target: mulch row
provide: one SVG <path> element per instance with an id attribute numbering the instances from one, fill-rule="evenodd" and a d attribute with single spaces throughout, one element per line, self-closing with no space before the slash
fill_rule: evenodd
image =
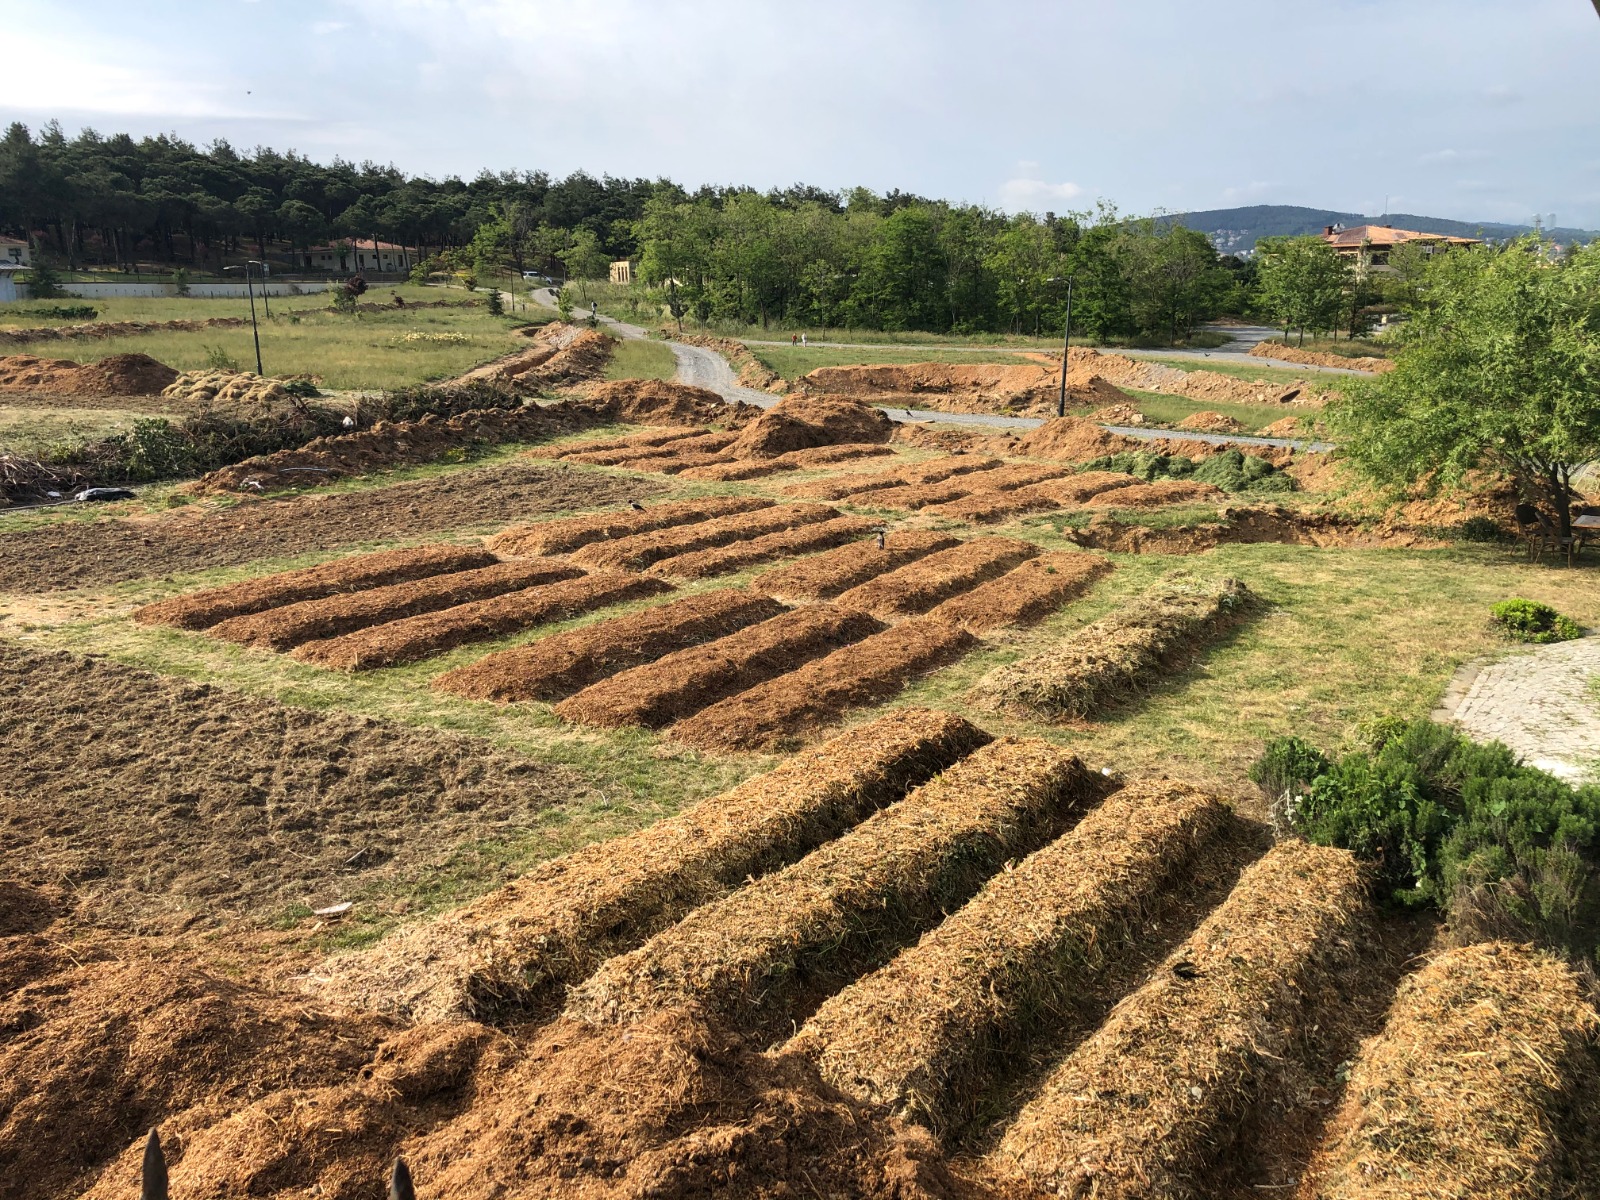
<path id="1" fill-rule="evenodd" d="M 851 474 L 791 486 L 784 493 L 797 498 L 837 500 L 859 493 L 901 486 L 937 483 L 957 475 L 999 467 L 1002 460 L 972 455 L 953 455 L 900 466 L 884 472 Z"/>
<path id="2" fill-rule="evenodd" d="M 751 588 L 781 600 L 819 600 L 830 599 L 859 584 L 933 553 L 959 544 L 959 539 L 943 533 L 915 530 L 886 532 L 883 548 L 879 548 L 876 538 L 850 544 L 831 551 L 777 566 L 757 576 Z"/>
<path id="3" fill-rule="evenodd" d="M 988 537 L 971 540 L 927 556 L 843 592 L 836 599 L 843 606 L 858 608 L 888 620 L 927 611 L 942 601 L 999 576 L 1024 561 L 1042 553 L 1034 543 L 1004 537 Z"/>
<path id="4" fill-rule="evenodd" d="M 894 454 L 888 446 L 868 443 L 841 443 L 788 452 L 769 459 L 746 459 L 691 468 L 682 472 L 682 478 L 712 481 L 736 481 L 767 477 L 774 474 L 813 469 L 841 462 Z"/>
<path id="5" fill-rule="evenodd" d="M 1103 557 L 1077 552 L 1050 552 L 1024 562 L 999 577 L 949 599 L 932 609 L 929 615 L 958 625 L 979 636 L 996 628 L 1029 624 L 1041 620 L 1087 591 L 1091 584 L 1114 569 L 1112 563 Z"/>
<path id="6" fill-rule="evenodd" d="M 772 501 L 754 497 L 708 497 L 668 502 L 642 507 L 587 514 L 510 528 L 488 539 L 488 549 L 504 556 L 543 556 L 569 553 L 593 542 L 614 540 L 669 527 L 689 524 L 774 506 Z"/>
<path id="7" fill-rule="evenodd" d="M 679 579 L 707 578 L 740 570 L 750 566 L 795 555 L 831 549 L 861 536 L 877 526 L 871 518 L 847 516 L 778 532 L 724 546 L 677 555 L 660 561 L 650 568 L 652 573 Z"/>
<path id="8" fill-rule="evenodd" d="M 585 566 L 641 570 L 667 558 L 838 518 L 841 514 L 832 507 L 815 504 L 786 504 L 766 507 L 702 521 L 691 525 L 671 527 L 586 545 L 572 555 L 572 560 Z"/>

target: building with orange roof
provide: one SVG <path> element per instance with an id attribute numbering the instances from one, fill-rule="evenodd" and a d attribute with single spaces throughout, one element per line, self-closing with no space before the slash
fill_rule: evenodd
<path id="1" fill-rule="evenodd" d="M 1350 227 L 1331 225 L 1325 227 L 1322 237 L 1341 255 L 1355 260 L 1359 272 L 1393 270 L 1388 265 L 1389 255 L 1397 246 L 1420 243 L 1429 254 L 1454 247 L 1480 245 L 1482 240 L 1445 234 L 1399 229 L 1388 225 L 1364 224 Z"/>

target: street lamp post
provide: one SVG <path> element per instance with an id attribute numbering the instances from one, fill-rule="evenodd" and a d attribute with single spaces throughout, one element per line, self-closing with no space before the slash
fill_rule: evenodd
<path id="1" fill-rule="evenodd" d="M 1067 287 L 1066 298 L 1066 313 L 1063 346 L 1063 361 L 1058 400 L 1057 417 L 1064 417 L 1066 408 L 1068 362 L 1070 347 L 1070 331 L 1074 277 L 1070 276 L 1065 279 Z"/>
<path id="2" fill-rule="evenodd" d="M 251 321 L 258 375 L 264 375 L 259 340 L 259 336 L 254 299 L 252 276 L 250 268 L 254 265 L 262 265 L 256 260 L 248 260 L 243 267 L 247 282 L 247 289 L 250 299 Z M 224 270 L 241 269 L 238 267 L 225 267 Z"/>

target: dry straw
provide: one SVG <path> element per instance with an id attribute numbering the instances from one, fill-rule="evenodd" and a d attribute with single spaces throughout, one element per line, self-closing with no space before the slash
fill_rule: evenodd
<path id="1" fill-rule="evenodd" d="M 947 599 L 1000 576 L 1026 560 L 1041 554 L 1038 546 L 1022 540 L 984 536 L 928 556 L 848 590 L 836 598 L 841 605 L 859 608 L 887 620 L 924 612 Z"/>
<path id="2" fill-rule="evenodd" d="M 717 481 L 747 480 L 798 470 L 808 470 L 836 463 L 893 454 L 890 448 L 876 444 L 845 443 L 810 448 L 788 452 L 769 459 L 748 459 L 688 469 L 682 473 L 684 478 Z"/>
<path id="3" fill-rule="evenodd" d="M 1200 580 L 1177 571 L 1164 578 L 1135 601 L 1062 639 L 1055 647 L 1040 654 L 996 669 L 982 680 L 973 693 L 974 702 L 1047 720 L 1085 718 L 1135 694 L 1191 653 L 1243 622 L 1256 608 L 1254 595 L 1237 579 Z"/>
<path id="4" fill-rule="evenodd" d="M 1503 943 L 1486 943 L 1448 951 L 1402 982 L 1382 1032 L 1362 1046 L 1325 1148 L 1311 1164 L 1307 1194 L 1320 1200 L 1425 1200 L 1436 1197 L 1491 1197 L 1512 1200 L 1589 1195 L 1596 1177 L 1593 1122 L 1600 1100 L 1599 1017 L 1570 969 L 1549 953 Z"/>
<path id="5" fill-rule="evenodd" d="M 828 552 L 776 567 L 759 575 L 751 585 L 753 590 L 784 600 L 819 600 L 830 599 L 859 584 L 933 553 L 957 545 L 959 540 L 947 534 L 925 531 L 896 531 L 885 533 L 883 548 L 879 548 L 876 538 L 850 544 Z"/>
<path id="6" fill-rule="evenodd" d="M 1001 460 L 961 454 L 898 466 L 885 472 L 850 474 L 794 486 L 786 490 L 786 494 L 805 498 L 835 500 L 866 492 L 906 485 L 936 483 L 955 476 L 1001 466 Z"/>
<path id="7" fill-rule="evenodd" d="M 549 559 L 522 559 L 358 592 L 343 593 L 222 621 L 208 631 L 212 637 L 283 651 L 312 640 L 337 636 L 355 630 L 583 574 L 570 563 Z"/>
<path id="8" fill-rule="evenodd" d="M 682 451 L 667 453 L 651 454 L 625 459 L 612 464 L 621 469 L 671 475 L 679 474 L 689 469 L 709 466 L 735 461 L 730 450 L 716 451 Z"/>
<path id="9" fill-rule="evenodd" d="M 1206 501 L 1219 502 L 1227 500 L 1227 494 L 1212 484 L 1191 480 L 1161 480 L 1153 482 L 1138 482 L 1101 491 L 1083 502 L 1087 508 L 1151 508 L 1174 504 Z"/>
<path id="10" fill-rule="evenodd" d="M 667 502 L 635 510 L 631 509 L 584 515 L 510 528 L 490 539 L 487 544 L 496 553 L 507 556 L 540 556 L 569 553 L 593 542 L 617 539 L 674 526 L 694 523 L 770 507 L 774 502 L 756 497 L 709 497 L 700 499 Z"/>
<path id="11" fill-rule="evenodd" d="M 557 705 L 554 712 L 564 720 L 602 726 L 632 725 L 659 728 L 688 716 L 721 699 L 782 674 L 802 664 L 880 631 L 884 626 L 865 613 L 821 604 L 783 614 L 710 643 L 683 650 L 597 683 Z"/>
<path id="12" fill-rule="evenodd" d="M 1005 738 L 986 745 L 892 806 L 796 863 L 694 911 L 635 950 L 611 960 L 569 995 L 567 1015 L 594 1023 L 628 1022 L 672 1008 L 696 1007 L 742 1026 L 777 1028 L 813 991 L 831 991 L 966 900 L 1009 859 L 1026 853 L 1060 833 L 1076 809 L 1094 797 L 1097 781 L 1073 755 L 1044 741 Z"/>
<path id="13" fill-rule="evenodd" d="M 835 509 L 821 504 L 785 504 L 716 518 L 688 525 L 656 530 L 585 546 L 573 555 L 574 560 L 587 566 L 640 569 L 667 558 L 784 530 L 835 519 L 842 515 Z"/>
<path id="14" fill-rule="evenodd" d="M 1000 627 L 1027 624 L 1041 620 L 1088 590 L 1091 584 L 1114 568 L 1109 560 L 1090 554 L 1071 552 L 1052 552 L 1024 562 L 1003 575 L 940 604 L 928 615 L 957 624 L 979 636 Z"/>
<path id="15" fill-rule="evenodd" d="M 490 565 L 496 557 L 482 548 L 447 545 L 426 545 L 346 557 L 315 566 L 189 593 L 141 607 L 133 616 L 141 624 L 163 624 L 191 630 L 204 629 L 231 617 L 251 614 L 297 602 Z"/>
<path id="16" fill-rule="evenodd" d="M 630 836 L 592 845 L 549 863 L 440 921 L 400 931 L 371 950 L 332 959 L 322 985 L 329 998 L 422 1020 L 467 1015 L 488 1018 L 515 1011 L 541 1010 L 559 998 L 562 986 L 583 979 L 609 956 L 628 950 L 695 907 L 810 851 L 978 749 L 990 737 L 956 716 L 909 708 L 850 731 L 726 792 Z"/>
<path id="17" fill-rule="evenodd" d="M 736 439 L 737 434 L 725 432 L 702 432 L 691 436 L 642 445 L 622 445 L 612 449 L 589 451 L 576 449 L 561 456 L 564 461 L 590 465 L 617 466 L 652 458 L 670 459 L 679 456 L 694 456 L 722 451 Z"/>
<path id="18" fill-rule="evenodd" d="M 618 438 L 593 440 L 584 442 L 534 448 L 524 452 L 526 457 L 547 458 L 563 458 L 578 454 L 589 454 L 620 450 L 628 450 L 636 454 L 640 449 L 657 448 L 673 442 L 704 435 L 712 431 L 702 428 L 675 428 L 654 430 Z"/>
<path id="19" fill-rule="evenodd" d="M 1298 1069 L 1303 1039 L 1314 1024 L 1332 1019 L 1317 1003 L 1336 996 L 1335 978 L 1351 966 L 1369 920 L 1362 874 L 1350 853 L 1298 842 L 1280 843 L 1246 871 L 1232 893 L 1154 973 L 1149 982 L 1118 1004 L 1104 1025 L 1060 1064 L 1006 1132 L 991 1161 L 998 1171 L 1017 1175 L 1041 1190 L 1068 1196 L 1164 1198 L 1209 1195 L 1205 1179 L 1261 1097 Z"/>
<path id="20" fill-rule="evenodd" d="M 650 568 L 653 574 L 683 579 L 705 578 L 728 573 L 773 560 L 833 548 L 858 537 L 876 527 L 871 519 L 860 517 L 840 517 L 832 520 L 766 535 L 726 546 L 692 552 L 662 560 Z"/>
<path id="21" fill-rule="evenodd" d="M 355 671 L 394 666 L 427 658 L 452 648 L 567 619 L 599 608 L 674 590 L 662 581 L 625 572 L 601 571 L 393 621 L 332 638 L 305 643 L 292 652 L 295 659 L 334 669 Z"/>
<path id="22" fill-rule="evenodd" d="M 891 699 L 913 678 L 957 659 L 976 643 L 969 633 L 945 621 L 922 617 L 909 620 L 708 707 L 673 726 L 673 737 L 699 748 L 719 752 L 750 751 L 786 746 L 838 719 L 847 710 Z"/>
<path id="23" fill-rule="evenodd" d="M 990 881 L 973 901 L 883 968 L 827 1000 L 785 1049 L 816 1059 L 825 1080 L 863 1102 L 882 1104 L 940 1131 L 967 1121 L 1004 1071 L 1007 1051 L 1045 1025 L 1059 1025 L 1093 990 L 1098 977 L 1139 935 L 1169 889 L 1192 874 L 1200 859 L 1215 852 L 1232 827 L 1228 810 L 1212 797 L 1174 783 L 1137 784 L 1116 793 L 1066 835 Z"/>
<path id="24" fill-rule="evenodd" d="M 501 651 L 438 677 L 433 688 L 471 699 L 502 701 L 557 700 L 618 672 L 647 663 L 665 654 L 711 641 L 783 612 L 785 607 L 771 599 L 732 588 L 682 598 L 659 606 L 545 637 L 527 645 Z"/>

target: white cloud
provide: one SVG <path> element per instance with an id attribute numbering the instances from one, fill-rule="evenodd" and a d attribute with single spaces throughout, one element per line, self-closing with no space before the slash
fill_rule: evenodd
<path id="1" fill-rule="evenodd" d="M 999 207 L 1009 212 L 1030 212 L 1061 211 L 1063 207 L 1086 196 L 1086 189 L 1075 182 L 1049 182 L 1043 178 L 1040 164 L 1034 160 L 1021 160 L 1017 164 L 1018 175 L 1001 183 L 997 191 Z"/>
<path id="2" fill-rule="evenodd" d="M 320 36 L 328 36 L 350 28 L 350 21 L 322 20 L 313 23 L 311 27 L 313 34 Z"/>
<path id="3" fill-rule="evenodd" d="M 1461 151 L 1447 148 L 1420 155 L 1417 161 L 1423 165 L 1447 164 L 1480 161 L 1489 157 L 1488 152 L 1483 150 L 1473 150 Z"/>

